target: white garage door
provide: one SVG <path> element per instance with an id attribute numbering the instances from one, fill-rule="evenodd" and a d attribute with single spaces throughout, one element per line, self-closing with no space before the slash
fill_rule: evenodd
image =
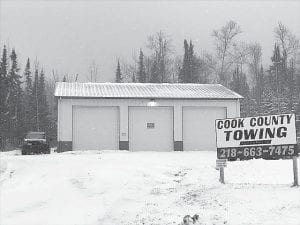
<path id="1" fill-rule="evenodd" d="M 211 108 L 203 107 L 183 107 L 183 148 L 185 151 L 194 150 L 216 150 L 215 120 L 217 119 L 226 118 L 226 109 L 219 107 L 209 107 Z"/>
<path id="2" fill-rule="evenodd" d="M 129 107 L 129 149 L 132 151 L 173 151 L 173 111 L 171 107 Z"/>
<path id="3" fill-rule="evenodd" d="M 119 111 L 118 107 L 95 107 L 77 106 L 73 106 L 73 150 L 108 150 L 112 149 L 115 150 L 119 148 Z"/>

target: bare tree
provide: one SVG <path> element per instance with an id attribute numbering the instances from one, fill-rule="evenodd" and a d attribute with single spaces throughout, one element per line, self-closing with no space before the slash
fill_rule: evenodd
<path id="1" fill-rule="evenodd" d="M 218 30 L 214 30 L 212 34 L 212 35 L 215 39 L 216 48 L 217 52 L 217 56 L 221 62 L 220 68 L 218 73 L 220 81 L 224 84 L 227 85 L 228 83 L 227 79 L 226 74 L 229 68 L 229 67 L 226 62 L 227 58 L 228 60 L 229 53 L 234 43 L 234 40 L 236 36 L 242 32 L 240 27 L 238 26 L 236 22 L 232 21 L 228 21 L 225 26 Z"/>
<path id="2" fill-rule="evenodd" d="M 218 63 L 213 55 L 206 52 L 205 52 L 200 56 L 204 63 L 204 66 L 206 70 L 207 75 L 209 78 L 209 82 L 212 83 L 217 83 L 219 78 L 218 77 L 218 70 L 217 66 Z"/>
<path id="3" fill-rule="evenodd" d="M 95 60 L 93 60 L 89 67 L 89 75 L 86 77 L 89 82 L 99 82 L 99 70 L 96 64 Z"/>
<path id="4" fill-rule="evenodd" d="M 283 24 L 280 22 L 279 21 L 278 25 L 274 30 L 275 36 L 281 47 L 283 51 L 283 54 L 286 54 L 287 60 L 295 60 L 297 52 L 298 51 L 300 46 L 299 41 L 295 35 Z"/>
<path id="5" fill-rule="evenodd" d="M 120 62 L 123 75 L 123 81 L 126 82 L 136 82 L 138 70 L 138 55 L 136 51 L 133 51 L 132 54 L 131 61 L 130 63 L 125 61 L 120 58 L 117 59 L 120 61 Z"/>
<path id="6" fill-rule="evenodd" d="M 241 42 L 239 43 L 234 43 L 233 45 L 232 52 L 229 52 L 229 61 L 226 69 L 227 69 L 233 64 L 234 64 L 239 67 L 241 73 L 243 73 L 243 65 L 248 62 L 248 57 L 250 53 L 249 48 L 250 47 L 248 44 Z"/>
<path id="7" fill-rule="evenodd" d="M 248 57 L 248 61 L 249 71 L 252 76 L 253 76 L 252 78 L 254 85 L 256 85 L 258 81 L 258 77 L 260 72 L 261 63 L 262 55 L 262 48 L 260 44 L 258 43 L 253 43 L 248 45 L 249 54 Z"/>
<path id="8" fill-rule="evenodd" d="M 148 41 L 147 46 L 149 50 L 151 50 L 152 67 L 154 65 L 158 66 L 157 70 L 159 75 L 157 82 L 165 82 L 169 81 L 171 76 L 170 67 L 172 61 L 170 56 L 172 52 L 172 48 L 171 41 L 167 34 L 162 31 L 160 31 L 155 34 L 148 37 Z"/>

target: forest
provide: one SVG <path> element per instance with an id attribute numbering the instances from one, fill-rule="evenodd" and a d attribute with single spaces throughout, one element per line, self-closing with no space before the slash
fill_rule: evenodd
<path id="1" fill-rule="evenodd" d="M 154 34 L 148 36 L 145 46 L 141 46 L 139 51 L 130 59 L 116 59 L 116 70 L 111 72 L 115 82 L 162 83 L 219 83 L 242 95 L 244 98 L 241 102 L 241 117 L 250 116 L 289 113 L 300 115 L 300 52 L 299 37 L 293 34 L 288 27 L 280 22 L 274 28 L 274 36 L 273 53 L 267 65 L 262 62 L 262 46 L 257 42 L 246 43 L 239 40 L 243 29 L 234 21 L 228 21 L 223 26 L 212 31 L 210 35 L 215 46 L 210 52 L 202 51 L 196 52 L 193 40 L 183 39 L 182 54 L 175 55 L 172 39 L 166 32 L 161 30 Z M 24 68 L 20 69 L 20 64 L 16 49 L 4 44 L 1 48 L 0 73 L 0 151 L 18 148 L 22 143 L 25 133 L 29 131 L 45 131 L 49 137 L 56 141 L 57 106 L 54 91 L 56 82 L 99 82 L 98 68 L 92 63 L 88 72 L 82 76 L 78 74 L 59 74 L 55 69 L 55 64 L 52 71 L 44 71 L 42 64 L 37 59 L 33 61 L 28 57 Z M 51 144 L 55 146 L 55 141 Z"/>

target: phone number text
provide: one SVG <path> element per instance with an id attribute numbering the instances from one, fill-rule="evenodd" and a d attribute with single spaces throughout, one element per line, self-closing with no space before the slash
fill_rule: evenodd
<path id="1" fill-rule="evenodd" d="M 298 154 L 298 152 L 297 145 L 275 145 L 271 146 L 249 146 L 245 147 L 229 148 L 218 148 L 217 151 L 217 157 L 218 159 L 241 160 L 246 160 L 255 158 L 274 159 L 286 158 L 299 155 Z"/>

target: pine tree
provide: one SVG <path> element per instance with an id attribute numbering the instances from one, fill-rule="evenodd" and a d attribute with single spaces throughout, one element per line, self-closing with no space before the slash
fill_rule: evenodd
<path id="1" fill-rule="evenodd" d="M 276 89 L 277 94 L 281 92 L 283 88 L 285 82 L 285 78 L 283 74 L 283 60 L 281 55 L 279 46 L 276 43 L 274 47 L 273 55 L 271 58 L 272 64 L 269 71 L 272 79 L 271 79 L 274 89 L 275 91 Z"/>
<path id="2" fill-rule="evenodd" d="M 189 79 L 189 83 L 197 83 L 199 82 L 198 71 L 197 59 L 194 53 L 194 46 L 192 42 L 193 41 L 190 41 L 189 50 Z"/>
<path id="3" fill-rule="evenodd" d="M 122 81 L 122 75 L 120 66 L 119 59 L 117 63 L 116 75 L 115 82 L 117 83 L 121 83 Z"/>
<path id="4" fill-rule="evenodd" d="M 286 70 L 287 74 L 286 84 L 285 91 L 287 96 L 288 104 L 288 112 L 292 112 L 295 113 L 297 109 L 298 101 L 299 97 L 300 89 L 297 83 L 296 71 L 295 66 L 293 61 L 291 61 L 289 66 Z"/>
<path id="5" fill-rule="evenodd" d="M 11 62 L 11 67 L 9 73 L 8 80 L 9 94 L 8 99 L 9 117 L 10 133 L 10 137 L 13 143 L 17 143 L 17 142 L 19 138 L 20 140 L 23 135 L 24 131 L 24 117 L 23 119 L 24 114 L 23 107 L 24 107 L 22 99 L 23 93 L 21 86 L 21 77 L 19 74 L 19 70 L 17 60 L 17 56 L 15 50 L 13 49 L 10 56 Z"/>
<path id="6" fill-rule="evenodd" d="M 198 83 L 201 81 L 200 78 L 200 63 L 194 52 L 194 46 L 191 40 L 189 44 L 188 44 L 187 40 L 184 40 L 184 56 L 181 70 L 180 71 L 178 77 L 179 82 L 182 83 Z M 205 82 L 204 78 L 201 82 Z"/>
<path id="7" fill-rule="evenodd" d="M 49 110 L 45 88 L 45 77 L 44 72 L 45 71 L 41 70 L 38 85 L 38 106 L 39 114 L 38 112 L 39 129 L 42 131 L 47 132 L 49 129 Z"/>
<path id="8" fill-rule="evenodd" d="M 184 40 L 184 54 L 182 67 L 179 73 L 178 79 L 179 83 L 186 83 L 188 82 L 189 70 L 190 69 L 189 64 L 189 46 L 187 40 Z"/>
<path id="9" fill-rule="evenodd" d="M 8 98 L 8 63 L 7 50 L 5 45 L 4 45 L 1 59 L 0 64 L 0 123 L 1 127 L 0 132 L 0 150 L 5 148 L 7 140 L 7 132 L 6 132 L 9 126 L 8 121 L 8 113 L 9 111 L 7 102 Z"/>
<path id="10" fill-rule="evenodd" d="M 144 62 L 144 55 L 142 50 L 140 50 L 139 60 L 138 65 L 138 82 L 141 83 L 146 83 L 146 74 Z"/>
<path id="11" fill-rule="evenodd" d="M 32 95 L 33 103 L 33 131 L 38 131 L 40 130 L 39 117 L 39 106 L 38 95 L 39 79 L 39 75 L 38 68 L 35 68 L 35 72 L 33 86 L 33 91 Z"/>
<path id="12" fill-rule="evenodd" d="M 189 68 L 188 73 L 188 82 L 191 83 L 195 83 L 194 78 L 195 65 L 194 64 L 194 47 L 191 40 L 190 41 L 188 52 L 188 61 L 189 65 L 188 63 Z"/>
<path id="13" fill-rule="evenodd" d="M 296 88 L 295 84 L 293 68 L 287 68 L 287 55 L 284 50 L 281 56 L 279 45 L 275 44 L 273 54 L 271 58 L 272 64 L 269 71 L 269 85 L 271 85 L 272 93 L 272 107 L 273 107 L 271 111 L 274 113 L 288 113 L 294 111 L 296 107 L 294 103 L 297 100 L 294 100 L 294 92 Z"/>
<path id="14" fill-rule="evenodd" d="M 25 82 L 25 94 L 24 98 L 25 110 L 25 129 L 26 131 L 30 131 L 34 130 L 34 121 L 33 117 L 35 113 L 34 107 L 33 88 L 32 83 L 31 68 L 30 63 L 30 59 L 28 58 L 24 72 Z"/>

